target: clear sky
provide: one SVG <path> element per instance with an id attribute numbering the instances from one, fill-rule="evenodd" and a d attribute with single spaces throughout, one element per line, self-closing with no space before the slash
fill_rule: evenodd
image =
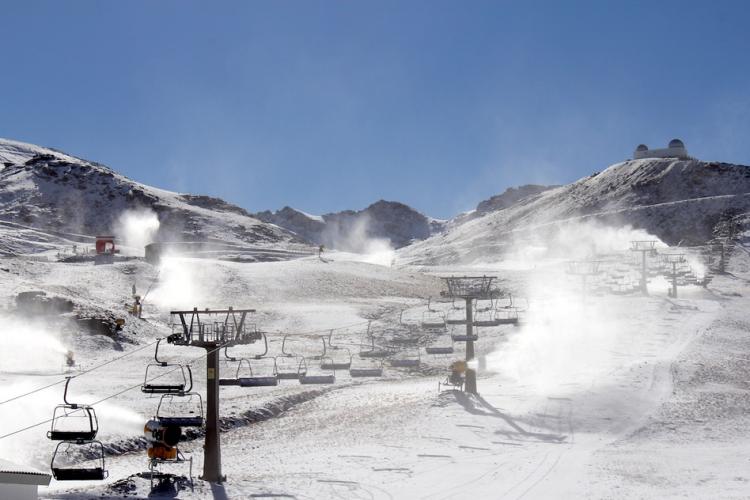
<path id="1" fill-rule="evenodd" d="M 437 1 L 130 1 L 1 1 L 0 136 L 53 147 L 108 165 L 138 181 L 166 189 L 220 196 L 253 211 L 290 205 L 313 214 L 362 208 L 381 198 L 402 201 L 434 217 L 449 217 L 514 184 L 570 182 L 630 156 L 637 143 L 663 147 L 673 137 L 683 138 L 690 153 L 700 158 L 750 164 L 750 2 L 746 1 Z"/>

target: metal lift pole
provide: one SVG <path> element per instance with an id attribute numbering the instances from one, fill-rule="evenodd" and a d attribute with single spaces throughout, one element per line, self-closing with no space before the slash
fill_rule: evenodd
<path id="1" fill-rule="evenodd" d="M 207 356 L 207 402 L 206 425 L 204 449 L 204 465 L 202 479 L 209 482 L 221 483 L 227 479 L 222 475 L 219 414 L 219 384 L 220 374 L 219 355 L 220 351 L 218 343 L 216 346 L 206 346 Z"/>
<path id="2" fill-rule="evenodd" d="M 476 371 L 469 367 L 469 362 L 475 357 L 474 348 L 474 344 L 473 340 L 467 340 L 466 345 L 466 360 L 467 364 L 465 388 L 468 393 L 473 394 L 477 394 L 477 388 Z M 471 339 L 473 334 L 473 297 L 465 297 L 466 307 L 466 332 L 467 338 Z"/>

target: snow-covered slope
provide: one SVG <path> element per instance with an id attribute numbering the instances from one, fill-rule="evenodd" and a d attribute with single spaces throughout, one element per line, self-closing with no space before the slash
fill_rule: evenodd
<path id="1" fill-rule="evenodd" d="M 254 214 L 258 219 L 275 224 L 295 233 L 307 241 L 336 249 L 360 251 L 356 240 L 376 238 L 389 240 L 390 244 L 397 248 L 405 246 L 415 240 L 422 240 L 443 230 L 445 221 L 429 218 L 403 203 L 381 200 L 360 211 L 350 210 L 318 216 L 311 215 L 287 206 L 275 212 L 267 211 Z"/>
<path id="2" fill-rule="evenodd" d="M 156 240 L 218 241 L 237 244 L 271 244 L 299 242 L 297 238 L 286 230 L 253 218 L 243 209 L 217 198 L 176 193 L 147 186 L 134 181 L 101 164 L 80 159 L 54 150 L 8 140 L 0 139 L 0 220 L 5 226 L 12 225 L 15 232 L 22 225 L 24 230 L 33 232 L 38 244 L 31 243 L 29 238 L 19 239 L 17 244 L 10 238 L 5 238 L 2 250 L 9 253 L 38 251 L 50 248 L 49 238 L 59 237 L 74 242 L 85 242 L 93 235 L 113 232 L 119 217 L 127 210 L 151 210 L 159 216 L 160 228 Z"/>
<path id="3" fill-rule="evenodd" d="M 554 233 L 554 226 L 566 221 L 596 220 L 615 226 L 628 225 L 645 230 L 670 244 L 700 244 L 711 238 L 714 227 L 720 220 L 750 211 L 750 167 L 723 163 L 670 159 L 643 159 L 620 163 L 571 184 L 551 189 L 522 199 L 516 203 L 454 227 L 442 234 L 410 246 L 400 252 L 400 261 L 421 264 L 477 261 L 500 253 L 517 238 L 532 235 L 536 237 Z"/>

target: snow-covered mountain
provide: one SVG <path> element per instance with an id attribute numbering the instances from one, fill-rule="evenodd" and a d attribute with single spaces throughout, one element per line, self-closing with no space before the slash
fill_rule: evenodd
<path id="1" fill-rule="evenodd" d="M 525 197 L 514 203 L 453 226 L 446 232 L 410 246 L 400 252 L 400 261 L 421 264 L 478 261 L 503 252 L 515 239 L 529 235 L 538 236 L 552 233 L 561 223 L 576 221 L 598 221 L 615 226 L 629 225 L 645 230 L 671 245 L 702 244 L 711 238 L 718 222 L 750 212 L 750 167 L 724 163 L 664 158 L 625 161 L 570 184 L 542 191 L 537 194 Z"/>
<path id="2" fill-rule="evenodd" d="M 322 244 L 331 248 L 357 251 L 359 242 L 368 239 L 387 239 L 393 247 L 398 248 L 405 246 L 416 240 L 422 240 L 443 230 L 445 221 L 428 217 L 402 203 L 390 201 L 380 200 L 359 211 L 350 210 L 318 216 L 308 214 L 288 206 L 274 212 L 266 211 L 253 214 L 256 218 L 284 228 L 295 233 L 305 240 L 317 244 Z"/>
<path id="3" fill-rule="evenodd" d="M 2 251 L 8 253 L 41 251 L 52 247 L 55 235 L 70 241 L 88 242 L 93 235 L 113 232 L 120 216 L 128 210 L 151 210 L 158 215 L 160 225 L 156 240 L 212 241 L 233 244 L 271 244 L 300 242 L 299 238 L 283 229 L 254 218 L 242 208 L 213 197 L 177 193 L 151 187 L 138 183 L 98 163 L 85 160 L 51 149 L 0 138 L 0 225 L 16 232 L 20 230 L 28 232 L 28 238 L 3 238 Z"/>

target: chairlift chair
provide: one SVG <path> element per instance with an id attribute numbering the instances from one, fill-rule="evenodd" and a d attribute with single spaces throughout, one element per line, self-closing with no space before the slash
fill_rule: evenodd
<path id="1" fill-rule="evenodd" d="M 453 339 L 451 338 L 449 343 L 437 343 L 430 346 L 425 346 L 425 353 L 432 355 L 441 355 L 452 354 L 454 351 Z M 440 336 L 445 337 L 447 341 L 447 336 Z"/>
<path id="2" fill-rule="evenodd" d="M 147 365 L 143 384 L 141 387 L 141 392 L 149 394 L 176 394 L 190 392 L 192 389 L 192 374 L 189 365 L 171 364 L 158 358 L 158 352 L 160 343 L 162 339 L 158 339 L 154 354 L 155 363 Z M 178 374 L 171 378 L 171 382 L 158 382 L 162 378 L 172 373 Z M 154 372 L 163 372 L 159 375 L 154 376 Z"/>
<path id="3" fill-rule="evenodd" d="M 498 325 L 502 325 L 509 324 L 517 325 L 519 321 L 519 316 L 517 308 L 511 308 L 500 313 L 500 316 L 496 316 L 495 320 Z"/>
<path id="4" fill-rule="evenodd" d="M 67 399 L 68 387 L 72 377 L 66 377 L 63 399 L 64 403 L 56 406 L 53 412 L 53 416 L 50 430 L 47 432 L 47 436 L 50 440 L 59 441 L 89 441 L 94 440 L 98 432 L 98 420 L 94 408 L 88 405 L 83 405 L 75 403 L 70 403 Z"/>
<path id="5" fill-rule="evenodd" d="M 398 357 L 389 360 L 390 366 L 398 368 L 412 368 L 419 367 L 421 363 L 421 358 L 419 349 L 415 353 L 410 356 Z"/>
<path id="6" fill-rule="evenodd" d="M 163 427 L 202 427 L 204 422 L 203 407 L 203 402 L 199 393 L 184 393 L 182 394 L 163 394 L 160 399 L 154 419 L 160 422 Z M 169 414 L 165 414 L 165 408 L 180 405 L 179 401 L 184 401 L 186 405 L 193 409 L 188 411 L 183 411 L 182 407 L 179 408 L 181 414 L 171 414 L 179 412 L 172 410 Z M 197 403 L 193 403 L 193 398 L 197 398 Z M 169 404 L 165 405 L 168 400 Z"/>
<path id="7" fill-rule="evenodd" d="M 331 374 L 314 374 L 310 376 L 305 358 L 303 357 L 300 363 L 299 370 L 299 380 L 302 385 L 318 385 L 331 384 L 335 383 L 335 368 Z"/>
<path id="8" fill-rule="evenodd" d="M 421 326 L 426 329 L 441 329 L 445 328 L 446 323 L 445 319 L 445 315 L 441 312 L 435 309 L 431 309 L 431 298 L 428 297 L 427 310 L 422 313 Z"/>
<path id="9" fill-rule="evenodd" d="M 451 340 L 454 342 L 478 341 L 478 334 L 473 332 L 470 336 L 465 333 L 455 333 L 451 332 Z"/>
<path id="10" fill-rule="evenodd" d="M 452 303 L 451 308 L 448 312 L 445 318 L 445 323 L 449 325 L 455 325 L 466 324 L 465 309 L 455 305 L 455 298 Z"/>
<path id="11" fill-rule="evenodd" d="M 276 362 L 276 358 L 259 358 L 255 360 L 266 359 L 272 362 L 272 375 L 261 375 L 253 374 L 252 366 L 248 359 L 241 360 L 237 370 L 237 377 L 239 387 L 265 387 L 278 385 L 278 374 Z M 243 360 L 246 364 L 250 376 L 240 377 L 240 371 L 243 365 Z"/>
<path id="12" fill-rule="evenodd" d="M 376 346 L 375 341 L 373 336 L 370 336 L 370 343 L 369 345 L 361 343 L 360 345 L 359 358 L 383 358 L 388 356 L 392 353 L 390 350 L 380 347 Z"/>
<path id="13" fill-rule="evenodd" d="M 53 477 L 58 481 L 76 481 L 103 480 L 108 477 L 108 472 L 105 468 L 105 463 L 104 458 L 105 454 L 103 445 L 100 441 L 90 440 L 82 440 L 70 441 L 66 440 L 58 443 L 54 450 L 50 465 Z M 75 447 L 79 448 L 88 447 L 89 453 L 78 452 L 73 455 L 77 457 L 84 457 L 85 460 L 90 463 L 90 467 L 83 466 L 79 463 L 74 465 L 61 463 L 61 457 L 63 454 L 62 446 L 65 446 L 64 454 L 70 456 L 70 448 Z"/>
<path id="14" fill-rule="evenodd" d="M 330 330 L 328 337 L 328 348 L 332 352 L 327 358 L 321 360 L 321 369 L 326 370 L 347 370 L 351 367 L 352 361 L 352 357 L 351 350 L 346 347 L 333 344 L 332 340 L 333 334 L 333 330 Z M 337 352 L 336 357 L 332 354 L 333 352 Z M 339 357 L 338 353 L 342 353 Z"/>
<path id="15" fill-rule="evenodd" d="M 354 366 L 350 367 L 349 371 L 350 377 L 354 378 L 377 377 L 381 377 L 383 374 L 383 362 L 381 358 L 379 365 L 375 360 L 370 360 L 366 366 Z"/>
<path id="16" fill-rule="evenodd" d="M 352 356 L 351 352 L 348 348 L 338 347 L 334 350 L 338 351 L 345 352 L 341 357 L 328 356 L 321 359 L 320 367 L 324 370 L 347 370 L 351 367 L 352 361 Z"/>

